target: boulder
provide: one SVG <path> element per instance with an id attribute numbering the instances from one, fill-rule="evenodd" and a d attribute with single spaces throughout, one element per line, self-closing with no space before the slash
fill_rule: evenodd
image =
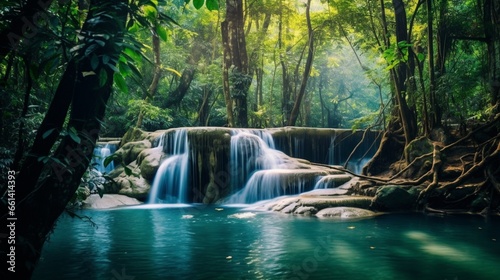
<path id="1" fill-rule="evenodd" d="M 372 207 L 379 210 L 384 211 L 409 211 L 414 209 L 415 204 L 418 197 L 417 192 L 408 192 L 404 186 L 383 186 L 378 189 L 375 196 L 372 201 Z"/>
<path id="2" fill-rule="evenodd" d="M 359 208 L 351 207 L 333 207 L 331 208 L 325 208 L 318 212 L 315 216 L 319 218 L 323 218 L 342 219 L 342 220 L 347 219 L 355 219 L 373 217 L 379 214 L 369 210 Z"/>
<path id="3" fill-rule="evenodd" d="M 151 148 L 151 142 L 147 140 L 140 140 L 142 141 L 131 142 L 127 143 L 124 145 L 114 153 L 115 162 L 116 161 L 125 165 L 127 165 L 133 161 L 137 159 L 138 156 L 143 150 Z"/>
<path id="4" fill-rule="evenodd" d="M 115 179 L 115 181 L 120 187 L 118 194 L 124 195 L 141 200 L 146 200 L 149 194 L 151 187 L 150 183 L 141 175 L 139 176 L 125 176 Z"/>
<path id="5" fill-rule="evenodd" d="M 137 159 L 141 174 L 146 180 L 152 182 L 160 165 L 161 161 L 165 156 L 163 152 L 161 147 L 155 147 L 157 148 L 144 149 L 139 155 Z"/>

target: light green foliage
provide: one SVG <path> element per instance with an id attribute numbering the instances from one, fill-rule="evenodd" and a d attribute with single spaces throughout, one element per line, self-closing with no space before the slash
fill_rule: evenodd
<path id="1" fill-rule="evenodd" d="M 155 126 L 157 130 L 165 127 L 169 127 L 173 119 L 169 111 L 170 110 L 163 109 L 152 104 L 144 100 L 128 100 L 128 110 L 127 112 L 128 116 L 134 118 L 138 116 L 140 111 L 144 114 L 144 118 L 148 120 L 150 126 Z"/>

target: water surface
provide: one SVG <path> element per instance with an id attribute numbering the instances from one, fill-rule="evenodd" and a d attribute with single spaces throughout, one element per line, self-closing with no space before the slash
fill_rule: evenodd
<path id="1" fill-rule="evenodd" d="M 451 216 L 443 217 L 418 214 L 394 214 L 356 221 L 335 221 L 265 212 L 255 212 L 233 207 L 178 205 L 174 207 L 156 205 L 152 208 L 143 207 L 101 211 L 87 210 L 78 214 L 90 216 L 97 227 L 83 221 L 64 216 L 59 221 L 53 234 L 43 250 L 41 260 L 34 275 L 33 279 L 201 279 L 496 279 L 500 272 L 500 217 L 485 218 L 474 216 Z"/>

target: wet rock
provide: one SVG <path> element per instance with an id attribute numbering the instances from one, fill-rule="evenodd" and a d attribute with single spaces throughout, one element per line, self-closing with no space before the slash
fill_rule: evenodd
<path id="1" fill-rule="evenodd" d="M 301 206 L 294 210 L 293 214 L 298 215 L 304 215 L 308 216 L 316 214 L 318 211 L 315 207 L 309 206 Z"/>
<path id="2" fill-rule="evenodd" d="M 115 157 L 115 160 L 122 164 L 127 165 L 133 161 L 137 159 L 138 156 L 143 150 L 151 148 L 151 142 L 147 140 L 141 140 L 143 141 L 130 142 L 124 145 L 113 154 L 117 157 Z"/>
<path id="3" fill-rule="evenodd" d="M 162 150 L 160 146 L 156 148 L 146 149 L 142 151 L 139 155 L 137 160 L 139 165 L 140 171 L 142 176 L 149 181 L 152 182 L 160 165 L 162 159 L 165 155 Z"/>
<path id="4" fill-rule="evenodd" d="M 359 208 L 351 207 L 334 207 L 328 208 L 323 209 L 316 213 L 316 217 L 321 218 L 346 219 L 354 219 L 372 217 L 378 215 L 377 213 L 369 210 Z"/>

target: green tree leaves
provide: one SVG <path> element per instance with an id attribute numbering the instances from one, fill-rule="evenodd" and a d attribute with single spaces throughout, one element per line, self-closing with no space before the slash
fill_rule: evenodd
<path id="1" fill-rule="evenodd" d="M 197 9 L 198 9 L 202 8 L 205 3 L 207 9 L 210 11 L 218 10 L 219 8 L 218 0 L 193 0 L 193 6 Z M 186 3 L 189 3 L 189 0 L 186 0 Z"/>

